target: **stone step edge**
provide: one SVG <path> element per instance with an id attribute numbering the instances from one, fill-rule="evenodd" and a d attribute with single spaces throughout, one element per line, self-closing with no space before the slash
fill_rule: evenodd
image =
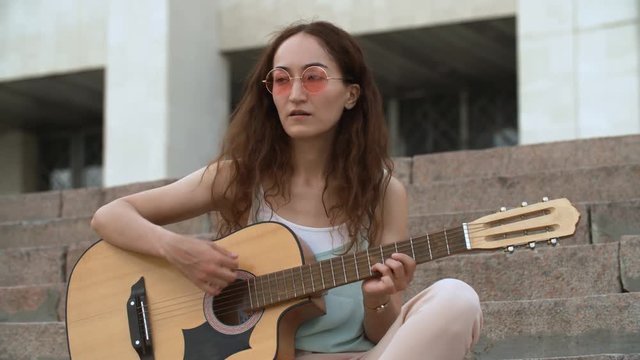
<path id="1" fill-rule="evenodd" d="M 498 178 L 510 178 L 537 175 L 560 173 L 569 173 L 578 171 L 579 172 L 587 170 L 593 170 L 607 168 L 613 168 L 635 166 L 640 165 L 640 162 L 623 162 L 606 165 L 573 167 L 569 168 L 556 168 L 539 171 L 512 173 L 504 173 L 488 175 L 461 177 L 453 179 L 435 180 L 424 182 L 415 182 L 412 176 L 410 182 L 404 184 L 414 186 L 435 185 L 450 183 L 454 184 L 468 181 L 472 179 L 477 180 L 482 180 Z"/>
<path id="2" fill-rule="evenodd" d="M 51 223 L 78 220 L 86 220 L 88 224 L 93 215 L 85 215 L 83 216 L 78 216 L 60 217 L 39 219 L 10 221 L 0 222 L 0 229 L 5 226 L 41 225 L 47 225 Z M 482 208 L 474 209 L 476 208 L 463 211 L 448 211 L 419 214 L 409 214 L 409 219 L 413 219 L 434 216 L 455 216 L 467 214 L 472 214 L 472 215 L 484 213 L 486 215 L 498 212 L 498 209 L 488 208 L 480 209 Z M 621 201 L 620 200 L 616 201 L 596 200 L 592 201 L 571 201 L 575 205 L 579 205 L 584 206 L 610 204 L 610 205 L 640 203 L 640 197 L 636 198 L 631 198 Z M 514 206 L 510 208 L 517 208 Z M 473 219 L 469 219 L 471 222 Z"/>
<path id="3" fill-rule="evenodd" d="M 44 218 L 22 220 L 6 221 L 0 222 L 0 230 L 2 227 L 17 226 L 21 226 L 48 225 L 52 223 L 58 222 L 73 221 L 85 221 L 89 226 L 93 217 L 93 214 L 87 214 L 85 215 Z M 202 216 L 212 216 L 211 213 L 206 213 L 187 219 L 184 221 L 192 220 Z M 180 223 L 179 221 L 175 223 L 171 223 L 166 225 L 171 225 Z"/>
<path id="4" fill-rule="evenodd" d="M 511 172 L 520 173 L 548 169 L 572 167 L 583 167 L 598 166 L 602 164 L 633 163 L 640 159 L 634 151 L 640 147 L 640 136 L 636 134 L 619 136 L 610 136 L 582 139 L 575 139 L 535 144 L 520 144 L 515 146 L 445 151 L 436 153 L 417 154 L 412 157 L 415 166 L 412 167 L 414 178 L 425 179 L 460 176 L 476 173 L 480 167 L 480 173 L 502 173 Z M 432 168 L 439 170 L 444 167 L 441 174 L 425 174 L 426 170 Z M 574 156 L 585 153 L 590 156 L 576 160 Z M 463 169 L 461 170 L 446 169 L 452 164 Z"/>
<path id="5" fill-rule="evenodd" d="M 602 353 L 598 354 L 592 354 L 576 356 L 552 357 L 546 357 L 542 358 L 538 357 L 534 358 L 510 358 L 510 360 L 635 360 L 640 359 L 640 354 L 635 353 L 629 354 L 621 354 Z M 12 326 L 29 327 L 41 326 L 57 328 L 65 327 L 64 322 L 42 322 L 40 323 L 0 323 L 0 327 L 7 327 L 11 328 Z M 62 341 L 66 346 L 66 335 L 64 340 L 60 339 L 57 341 Z M 464 358 L 469 360 L 469 357 Z"/>
<path id="6" fill-rule="evenodd" d="M 31 225 L 29 226 L 38 225 L 45 225 L 56 222 L 67 221 L 81 220 L 85 220 L 89 221 L 93 216 L 73 216 L 71 217 L 64 217 L 46 218 L 40 219 L 24 220 L 8 221 L 0 222 L 0 228 L 7 226 L 22 226 Z"/>
<path id="7" fill-rule="evenodd" d="M 555 301 L 571 301 L 579 299 L 587 300 L 591 299 L 616 296 L 614 297 L 636 296 L 640 295 L 640 292 L 623 292 L 621 293 L 614 293 L 602 294 L 571 297 L 546 298 L 540 299 L 533 299 L 511 300 L 495 300 L 481 301 L 481 304 L 487 304 L 498 305 L 507 303 L 512 304 L 524 304 L 544 302 Z"/>
<path id="8" fill-rule="evenodd" d="M 500 179 L 518 179 L 522 178 L 526 179 L 531 178 L 538 178 L 553 174 L 554 175 L 560 174 L 568 178 L 570 174 L 577 173 L 583 173 L 587 171 L 596 171 L 602 169 L 604 172 L 607 169 L 634 168 L 640 168 L 640 163 L 636 164 L 631 164 L 616 166 L 603 166 L 574 169 L 558 170 L 547 172 L 536 172 L 505 176 L 500 175 L 496 176 L 474 177 L 443 181 L 436 181 L 425 183 L 411 183 L 407 188 L 424 188 L 448 186 L 458 187 L 468 183 L 474 182 L 489 181 Z M 597 200 L 589 202 L 597 202 Z"/>
<path id="9" fill-rule="evenodd" d="M 461 179 L 441 181 L 435 181 L 427 183 L 411 183 L 410 186 L 425 187 L 444 184 L 444 183 L 453 184 L 459 183 L 461 184 L 472 180 L 476 180 L 502 178 L 514 178 L 531 176 L 534 174 L 547 174 L 562 173 L 564 174 L 578 171 L 578 172 L 587 170 L 613 168 L 640 166 L 640 164 L 632 163 L 622 165 L 615 165 L 592 167 L 575 168 L 563 170 L 562 169 L 545 172 L 538 172 L 524 173 L 504 176 L 504 175 L 477 177 L 461 178 Z M 64 212 L 57 212 L 58 216 L 36 218 L 33 220 L 45 220 L 49 219 L 66 218 L 63 215 Z M 119 186 L 114 188 L 90 188 L 94 191 L 99 191 L 102 193 L 111 189 L 119 190 Z M 157 182 L 157 186 L 163 185 L 174 180 L 168 180 L 166 181 Z M 22 221 L 20 220 L 11 220 L 9 221 L 2 221 L 1 224 Z M 136 190 L 143 190 L 148 187 L 139 187 L 141 188 Z M 28 195 L 39 194 L 37 193 L 24 194 Z M 152 182 L 147 185 L 156 184 Z M 67 191 L 75 191 L 73 190 L 64 190 Z M 144 185 L 147 183 L 140 183 Z M 62 199 L 58 201 L 63 201 Z"/>
<path id="10" fill-rule="evenodd" d="M 0 286 L 0 290 L 7 289 L 25 289 L 42 287 L 43 288 L 51 287 L 55 287 L 68 284 L 65 282 L 48 282 L 50 283 L 32 284 L 20 285 L 4 286 Z"/>
<path id="11" fill-rule="evenodd" d="M 465 183 L 471 180 L 486 180 L 504 178 L 512 178 L 525 177 L 535 175 L 550 175 L 559 173 L 566 174 L 570 174 L 576 172 L 582 172 L 591 170 L 596 171 L 600 169 L 610 169 L 632 167 L 639 166 L 640 163 L 636 162 L 626 162 L 622 163 L 618 163 L 594 166 L 586 166 L 566 168 L 556 168 L 539 171 L 512 173 L 505 173 L 475 176 L 461 177 L 453 179 L 439 180 L 433 180 L 426 182 L 415 182 L 412 175 L 411 182 L 403 184 L 406 186 L 422 186 Z M 410 172 L 413 173 L 413 168 Z"/>
<path id="12" fill-rule="evenodd" d="M 89 241 L 83 241 L 64 244 L 57 244 L 37 246 L 30 246 L 6 248 L 0 248 L 0 252 L 26 251 L 35 250 L 42 250 L 63 248 L 67 248 L 86 245 L 87 250 L 92 245 L 98 241 L 104 241 L 96 237 L 96 239 Z M 497 248 L 493 249 L 473 249 L 472 251 L 455 254 L 442 258 L 445 259 L 455 256 L 473 254 L 473 255 L 490 254 L 501 251 L 501 248 Z M 581 246 L 584 247 L 599 246 L 614 243 L 619 243 L 619 240 L 614 242 L 608 243 L 569 244 L 565 245 L 562 244 L 562 239 L 560 239 L 557 246 L 568 247 L 577 247 Z M 211 241 L 219 240 L 213 236 L 217 235 L 213 233 L 200 233 L 198 234 L 188 234 L 188 235 L 202 240 Z M 549 245 L 538 247 L 534 250 L 541 250 L 545 251 L 554 249 L 555 246 Z M 631 237 L 640 235 L 640 234 L 626 234 L 623 236 L 631 236 Z M 440 259 L 434 259 L 435 262 Z"/>
<path id="13" fill-rule="evenodd" d="M 636 353 L 632 354 L 627 354 L 618 353 L 614 354 L 595 354 L 580 356 L 561 357 L 539 358 L 511 359 L 514 360 L 591 360 L 589 359 L 598 360 L 634 360 L 640 359 L 640 354 Z"/>

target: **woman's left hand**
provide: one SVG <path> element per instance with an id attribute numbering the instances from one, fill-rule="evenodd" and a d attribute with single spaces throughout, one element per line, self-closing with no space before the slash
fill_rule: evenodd
<path id="1" fill-rule="evenodd" d="M 415 260 L 408 255 L 401 253 L 393 253 L 391 257 L 385 260 L 384 264 L 377 263 L 371 267 L 372 271 L 379 273 L 381 275 L 364 281 L 362 287 L 365 305 L 371 308 L 374 308 L 389 301 L 390 296 L 406 289 L 409 285 L 413 278 L 416 266 Z"/>

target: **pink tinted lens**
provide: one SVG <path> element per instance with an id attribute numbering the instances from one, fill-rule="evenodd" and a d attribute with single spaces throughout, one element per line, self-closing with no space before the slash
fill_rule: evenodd
<path id="1" fill-rule="evenodd" d="M 281 69 L 274 69 L 268 75 L 266 81 L 267 87 L 270 92 L 275 95 L 279 95 L 283 94 L 287 92 L 291 89 L 291 80 L 289 74 L 285 70 Z"/>
<path id="2" fill-rule="evenodd" d="M 304 71 L 302 75 L 302 82 L 304 87 L 307 91 L 311 93 L 315 93 L 320 91 L 324 89 L 328 81 L 327 75 L 325 71 L 321 67 L 315 66 L 311 66 Z"/>

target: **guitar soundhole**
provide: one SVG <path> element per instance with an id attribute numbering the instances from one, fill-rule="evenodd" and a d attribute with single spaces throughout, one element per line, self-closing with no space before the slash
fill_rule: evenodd
<path id="1" fill-rule="evenodd" d="M 252 312 L 247 311 L 251 307 L 246 280 L 253 278 L 253 275 L 245 271 L 239 270 L 237 280 L 228 286 L 219 294 L 215 296 L 206 295 L 204 301 L 204 313 L 210 325 L 219 332 L 230 335 L 242 333 L 256 325 L 262 315 L 262 311 Z"/>

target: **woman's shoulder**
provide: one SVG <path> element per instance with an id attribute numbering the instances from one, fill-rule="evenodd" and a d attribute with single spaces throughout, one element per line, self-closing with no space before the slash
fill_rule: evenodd
<path id="1" fill-rule="evenodd" d="M 204 168 L 202 176 L 203 183 L 207 185 L 211 190 L 211 194 L 214 200 L 223 200 L 224 196 L 233 180 L 235 172 L 235 166 L 233 161 L 229 160 L 220 160 L 210 164 Z"/>
<path id="2" fill-rule="evenodd" d="M 220 160 L 211 163 L 203 168 L 203 180 L 213 183 L 214 180 L 230 180 L 234 172 L 234 165 L 232 160 Z"/>
<path id="3" fill-rule="evenodd" d="M 400 209 L 406 209 L 408 206 L 408 199 L 406 190 L 404 185 L 401 181 L 391 175 L 389 181 L 383 194 L 383 199 L 382 208 L 386 212 L 391 211 L 392 213 L 396 212 Z"/>
<path id="4" fill-rule="evenodd" d="M 406 190 L 404 185 L 399 179 L 392 175 L 391 175 L 386 186 L 385 193 L 385 198 L 389 197 L 389 196 L 393 197 L 402 196 L 406 197 Z"/>

